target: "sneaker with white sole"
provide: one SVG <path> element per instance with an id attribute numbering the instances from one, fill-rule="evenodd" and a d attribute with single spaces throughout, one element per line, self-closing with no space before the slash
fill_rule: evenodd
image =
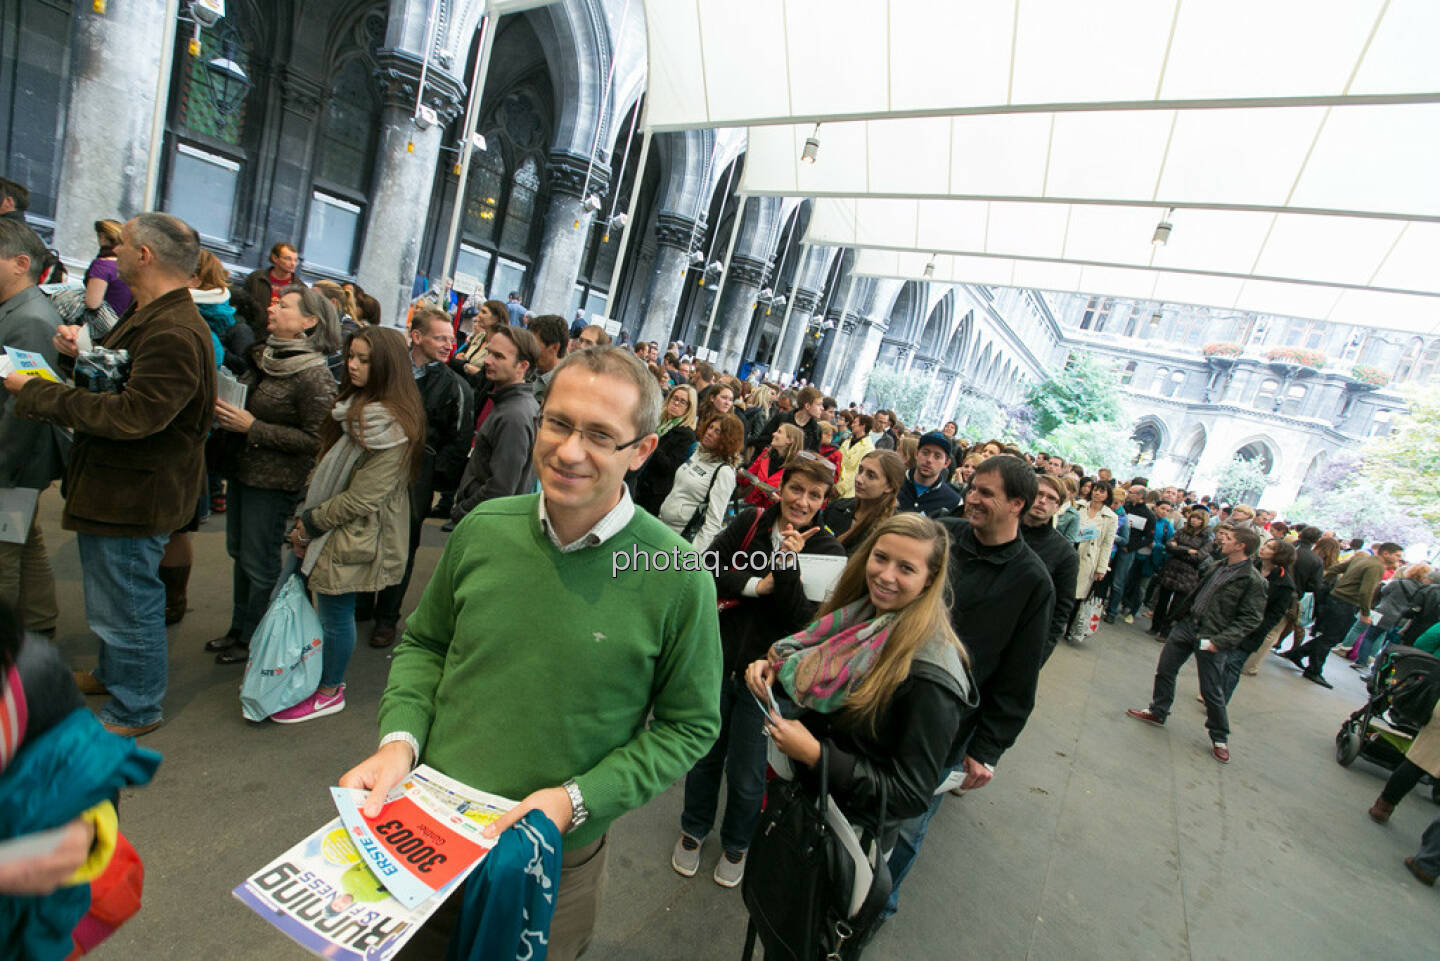
<path id="1" fill-rule="evenodd" d="M 272 714 L 270 719 L 278 723 L 298 723 L 341 712 L 345 707 L 344 685 L 342 683 L 333 695 L 324 695 L 318 690 L 292 707 Z"/>
<path id="2" fill-rule="evenodd" d="M 733 888 L 739 885 L 743 879 L 746 856 L 746 852 L 733 853 L 725 851 L 716 866 L 713 877 L 715 882 L 724 887 Z"/>
<path id="3" fill-rule="evenodd" d="M 1126 624 L 1133 624 L 1135 619 L 1134 614 L 1125 614 L 1122 621 Z"/>
<path id="4" fill-rule="evenodd" d="M 673 847 L 671 864 L 673 869 L 679 874 L 685 877 L 693 877 L 698 871 L 701 853 L 701 841 L 683 833 Z"/>

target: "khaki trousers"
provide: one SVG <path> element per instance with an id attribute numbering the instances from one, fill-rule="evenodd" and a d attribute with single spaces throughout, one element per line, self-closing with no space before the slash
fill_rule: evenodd
<path id="1" fill-rule="evenodd" d="M 55 630 L 58 618 L 55 583 L 38 520 L 38 509 L 23 544 L 0 542 L 0 601 L 22 615 L 25 629 L 34 632 L 51 632 Z"/>
<path id="2" fill-rule="evenodd" d="M 606 865 L 608 857 L 608 834 L 596 841 L 577 849 L 562 851 L 562 867 L 548 942 L 547 961 L 574 961 L 589 947 L 606 883 Z M 459 918 L 464 889 L 463 884 L 415 934 L 396 957 L 396 961 L 443 961 L 455 926 Z"/>
<path id="3" fill-rule="evenodd" d="M 1244 673 L 1252 673 L 1258 670 L 1259 665 L 1263 662 L 1266 656 L 1279 640 L 1281 636 L 1293 628 L 1295 623 L 1286 618 L 1271 629 L 1264 639 L 1259 649 L 1250 655 L 1243 667 Z"/>

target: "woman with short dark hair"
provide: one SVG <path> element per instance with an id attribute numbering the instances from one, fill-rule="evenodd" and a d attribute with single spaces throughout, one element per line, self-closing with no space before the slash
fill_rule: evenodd
<path id="1" fill-rule="evenodd" d="M 267 312 L 268 339 L 251 350 L 252 367 L 240 380 L 249 387 L 244 409 L 216 400 L 217 428 L 230 433 L 222 446 L 219 469 L 229 480 L 225 548 L 232 560 L 232 612 L 227 633 L 204 644 L 222 665 L 247 662 L 251 637 L 265 611 L 280 572 L 285 526 L 304 488 L 319 451 L 321 430 L 333 405 L 337 387 L 327 365 L 327 355 L 338 341 L 338 324 L 328 300 L 311 289 L 287 288 Z"/>

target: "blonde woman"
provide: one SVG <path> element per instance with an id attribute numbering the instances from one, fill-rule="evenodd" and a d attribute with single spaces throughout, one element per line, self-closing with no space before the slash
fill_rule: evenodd
<path id="1" fill-rule="evenodd" d="M 698 401 L 696 391 L 688 385 L 680 385 L 671 389 L 666 396 L 657 430 L 660 440 L 653 454 L 637 473 L 634 486 L 634 500 L 637 505 L 657 516 L 674 483 L 676 471 L 695 451 L 697 444 L 696 430 Z"/>
<path id="2" fill-rule="evenodd" d="M 752 662 L 746 669 L 746 686 L 764 702 L 773 691 L 800 706 L 801 714 L 791 721 L 769 712 L 763 729 L 782 753 L 810 769 L 826 762 L 832 794 L 850 820 L 875 828 L 887 825 L 880 839 L 882 850 L 892 846 L 899 821 L 925 812 L 945 772 L 944 760 L 957 734 L 962 717 L 975 700 L 964 647 L 951 626 L 946 596 L 949 537 L 939 524 L 917 513 L 896 514 L 879 525 L 848 563 L 816 620 L 802 631 L 774 643 L 766 658 Z"/>

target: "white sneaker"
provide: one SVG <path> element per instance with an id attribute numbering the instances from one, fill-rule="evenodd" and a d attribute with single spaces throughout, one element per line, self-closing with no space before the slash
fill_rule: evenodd
<path id="1" fill-rule="evenodd" d="M 698 871 L 701 853 L 701 842 L 683 832 L 676 843 L 672 852 L 672 867 L 676 872 L 685 877 L 693 877 Z"/>
<path id="2" fill-rule="evenodd" d="M 728 852 L 724 852 L 718 863 L 714 872 L 713 878 L 716 883 L 724 887 L 733 888 L 740 884 L 743 878 L 746 856 L 746 852 L 740 852 L 737 860 L 731 860 L 735 856 Z"/>

